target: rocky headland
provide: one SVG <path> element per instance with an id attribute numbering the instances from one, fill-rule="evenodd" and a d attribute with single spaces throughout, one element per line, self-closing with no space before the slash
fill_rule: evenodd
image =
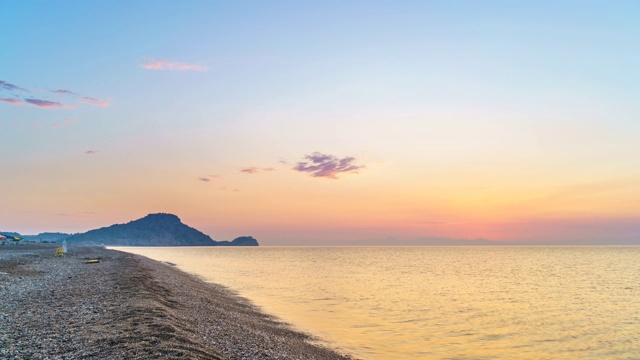
<path id="1" fill-rule="evenodd" d="M 163 213 L 148 215 L 140 219 L 123 224 L 117 224 L 66 237 L 67 244 L 87 245 L 128 246 L 259 246 L 257 240 L 250 236 L 242 236 L 230 241 L 215 241 L 209 236 L 183 223 L 176 215 Z"/>

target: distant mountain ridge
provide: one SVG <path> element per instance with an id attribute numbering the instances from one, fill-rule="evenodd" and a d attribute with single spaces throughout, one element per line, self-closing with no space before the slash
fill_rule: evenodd
<path id="1" fill-rule="evenodd" d="M 216 241 L 207 235 L 183 223 L 176 215 L 164 213 L 159 213 L 148 215 L 140 219 L 124 224 L 117 224 L 70 236 L 66 239 L 69 244 L 88 245 L 129 246 L 259 246 L 258 242 L 253 237 L 247 236 L 239 237 L 232 241 Z"/>
<path id="2" fill-rule="evenodd" d="M 46 232 L 36 235 L 24 235 L 23 237 L 26 241 L 37 242 L 59 242 L 66 238 L 68 238 L 71 234 L 55 232 Z"/>

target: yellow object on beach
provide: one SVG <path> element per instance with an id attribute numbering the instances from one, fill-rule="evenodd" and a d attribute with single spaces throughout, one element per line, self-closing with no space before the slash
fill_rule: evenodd
<path id="1" fill-rule="evenodd" d="M 90 259 L 92 260 L 87 260 L 83 262 L 86 264 L 90 264 L 99 263 L 102 261 L 98 259 Z"/>
<path id="2" fill-rule="evenodd" d="M 56 251 L 56 256 L 59 257 L 64 257 L 64 253 L 62 247 L 58 247 Z"/>

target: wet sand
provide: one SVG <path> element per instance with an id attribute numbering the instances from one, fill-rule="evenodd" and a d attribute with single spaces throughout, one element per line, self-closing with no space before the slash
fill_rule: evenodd
<path id="1" fill-rule="evenodd" d="M 349 359 L 349 357 L 313 343 L 312 336 L 294 330 L 277 319 L 263 313 L 246 300 L 234 295 L 223 287 L 207 283 L 172 266 L 135 255 L 96 247 L 70 247 L 68 255 L 62 258 L 54 257 L 56 245 L 0 246 L 0 359 L 70 359 L 74 358 L 117 359 L 187 358 L 192 359 Z M 100 258 L 100 263 L 85 264 L 84 260 Z"/>

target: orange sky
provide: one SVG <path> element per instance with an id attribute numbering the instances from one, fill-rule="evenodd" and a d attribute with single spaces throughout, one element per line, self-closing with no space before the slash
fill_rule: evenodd
<path id="1" fill-rule="evenodd" d="M 637 100 L 640 84 L 635 77 L 640 56 L 636 44 L 640 34 L 636 10 L 604 3 L 569 5 L 431 2 L 276 4 L 198 3 L 185 7 L 169 1 L 158 6 L 142 1 L 106 10 L 93 3 L 66 5 L 32 1 L 12 4 L 0 16 L 0 32 L 21 35 L 7 40 L 0 68 L 12 70 L 0 76 L 0 169 L 0 230 L 31 234 L 43 231 L 79 232 L 139 218 L 149 213 L 168 212 L 219 240 L 251 234 L 264 244 L 336 244 L 385 239 L 389 243 L 426 237 L 483 238 L 504 241 L 640 242 L 640 110 Z"/>

